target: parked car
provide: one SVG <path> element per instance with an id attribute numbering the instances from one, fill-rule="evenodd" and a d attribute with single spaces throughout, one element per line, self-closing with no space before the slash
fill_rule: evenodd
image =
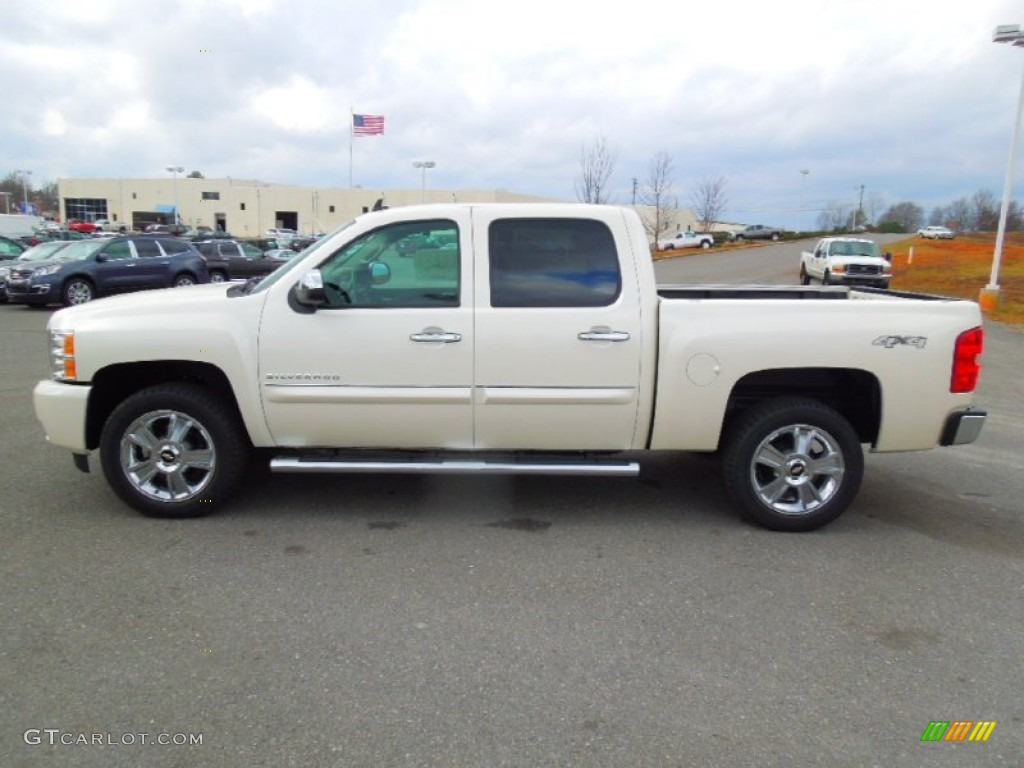
<path id="1" fill-rule="evenodd" d="M 21 266 L 28 262 L 40 262 L 56 257 L 57 252 L 65 248 L 70 243 L 67 241 L 48 241 L 29 248 L 14 258 L 0 261 L 0 302 L 8 303 L 6 284 L 11 268 L 17 266 Z"/>
<path id="2" fill-rule="evenodd" d="M 19 241 L 8 237 L 0 236 L 0 259 L 12 259 L 16 257 L 26 250 L 26 246 Z"/>
<path id="3" fill-rule="evenodd" d="M 267 258 L 264 251 L 249 243 L 232 240 L 217 239 L 195 243 L 195 246 L 206 259 L 211 282 L 222 282 L 232 279 L 247 278 L 266 275 L 278 268 L 284 262 L 276 259 Z"/>
<path id="4" fill-rule="evenodd" d="M 38 263 L 13 265 L 6 280 L 7 295 L 10 302 L 40 305 L 62 303 L 66 306 L 86 303 L 102 296 L 154 288 L 178 287 L 210 282 L 205 258 L 187 241 L 176 238 L 139 235 L 71 242 L 52 259 Z"/>
<path id="5" fill-rule="evenodd" d="M 273 238 L 279 240 L 290 240 L 298 236 L 296 230 L 288 228 L 270 228 L 266 230 L 265 236 L 268 238 Z"/>
<path id="6" fill-rule="evenodd" d="M 942 226 L 927 226 L 918 230 L 918 236 L 928 239 L 954 239 L 955 233 L 946 227 Z"/>
<path id="7" fill-rule="evenodd" d="M 672 237 L 658 240 L 657 245 L 657 250 L 669 250 L 689 248 L 699 248 L 709 249 L 714 243 L 714 238 L 712 234 L 708 233 L 697 233 L 689 231 L 679 233 Z"/>
<path id="8" fill-rule="evenodd" d="M 768 239 L 774 241 L 778 241 L 784 233 L 784 229 L 765 225 L 758 224 L 756 225 L 748 225 L 743 230 L 733 233 L 731 239 L 738 241 L 756 239 Z"/>
<path id="9" fill-rule="evenodd" d="M 76 219 L 69 219 L 67 223 L 67 229 L 73 231 L 84 233 L 91 233 L 100 229 L 95 223 L 83 221 Z"/>

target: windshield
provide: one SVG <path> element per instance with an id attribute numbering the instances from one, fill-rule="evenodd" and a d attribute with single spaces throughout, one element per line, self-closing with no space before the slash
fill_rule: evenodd
<path id="1" fill-rule="evenodd" d="M 341 231 L 351 226 L 355 223 L 354 219 L 340 226 L 329 234 L 311 244 L 291 258 L 280 267 L 258 282 L 250 289 L 244 292 L 247 294 L 258 293 L 266 290 L 295 270 L 306 254 Z"/>
<path id="2" fill-rule="evenodd" d="M 55 241 L 49 242 L 41 243 L 27 250 L 18 256 L 18 261 L 27 262 L 47 260 L 51 258 L 61 258 L 56 254 L 70 244 L 68 241 Z"/>
<path id="3" fill-rule="evenodd" d="M 869 241 L 837 241 L 833 243 L 831 250 L 831 255 L 836 256 L 853 256 L 880 257 L 879 247 L 873 242 Z"/>
<path id="4" fill-rule="evenodd" d="M 54 258 L 64 261 L 76 261 L 85 259 L 91 256 L 110 241 L 107 239 L 95 239 L 91 240 L 75 241 L 67 243 L 65 248 L 61 249 Z"/>

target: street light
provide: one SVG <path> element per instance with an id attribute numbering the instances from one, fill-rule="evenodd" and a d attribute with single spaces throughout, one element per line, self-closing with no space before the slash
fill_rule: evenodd
<path id="1" fill-rule="evenodd" d="M 421 203 L 425 201 L 425 174 L 427 169 L 435 168 L 436 164 L 434 161 L 426 160 L 428 161 L 414 161 L 411 165 L 415 168 L 421 169 Z"/>
<path id="2" fill-rule="evenodd" d="M 27 177 L 32 174 L 32 170 L 17 170 L 16 173 L 21 177 L 23 188 L 23 214 L 29 214 L 28 199 L 28 192 Z"/>
<path id="3" fill-rule="evenodd" d="M 803 179 L 801 186 L 800 213 L 800 229 L 802 233 L 804 230 L 804 213 L 805 191 L 807 175 L 810 173 L 809 169 L 799 169 Z"/>
<path id="4" fill-rule="evenodd" d="M 184 168 L 180 166 L 167 166 L 165 169 L 173 174 L 174 200 L 174 223 L 176 227 L 180 223 L 178 205 L 177 174 L 183 172 Z"/>
<path id="5" fill-rule="evenodd" d="M 1010 199 L 1012 192 L 1021 122 L 1021 117 L 1024 112 L 1024 76 L 1022 76 L 1020 91 L 1018 99 L 1017 112 L 1011 143 L 1007 170 L 989 283 L 979 293 L 979 302 L 983 308 L 990 310 L 998 304 L 1000 292 L 999 281 L 999 273 Z M 996 27 L 993 36 L 993 42 L 1010 44 L 1016 47 L 1024 47 L 1024 34 L 1019 25 L 1001 25 Z"/>

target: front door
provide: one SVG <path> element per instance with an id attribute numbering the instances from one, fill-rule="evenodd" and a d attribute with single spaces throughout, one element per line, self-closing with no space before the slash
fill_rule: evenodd
<path id="1" fill-rule="evenodd" d="M 637 425 L 641 352 L 644 343 L 635 277 L 621 272 L 617 253 L 628 252 L 629 244 L 612 233 L 622 229 L 600 219 L 615 215 L 606 211 L 591 218 L 503 218 L 483 208 L 474 209 L 474 243 L 479 252 L 488 254 L 488 264 L 477 269 L 476 374 L 476 446 L 481 449 L 627 449 L 632 447 Z"/>
<path id="2" fill-rule="evenodd" d="M 471 233 L 468 210 L 457 217 L 388 223 L 355 238 L 320 262 L 328 305 L 307 313 L 281 290 L 273 290 L 264 310 L 260 335 L 260 388 L 269 427 L 279 445 L 369 448 L 471 448 L 473 439 L 472 381 L 474 337 Z"/>

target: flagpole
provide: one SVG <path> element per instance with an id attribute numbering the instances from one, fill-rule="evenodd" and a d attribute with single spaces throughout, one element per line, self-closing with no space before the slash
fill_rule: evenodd
<path id="1" fill-rule="evenodd" d="M 354 122 L 354 108 L 350 107 L 349 134 L 349 188 L 353 188 L 353 138 L 354 132 L 353 128 Z"/>

